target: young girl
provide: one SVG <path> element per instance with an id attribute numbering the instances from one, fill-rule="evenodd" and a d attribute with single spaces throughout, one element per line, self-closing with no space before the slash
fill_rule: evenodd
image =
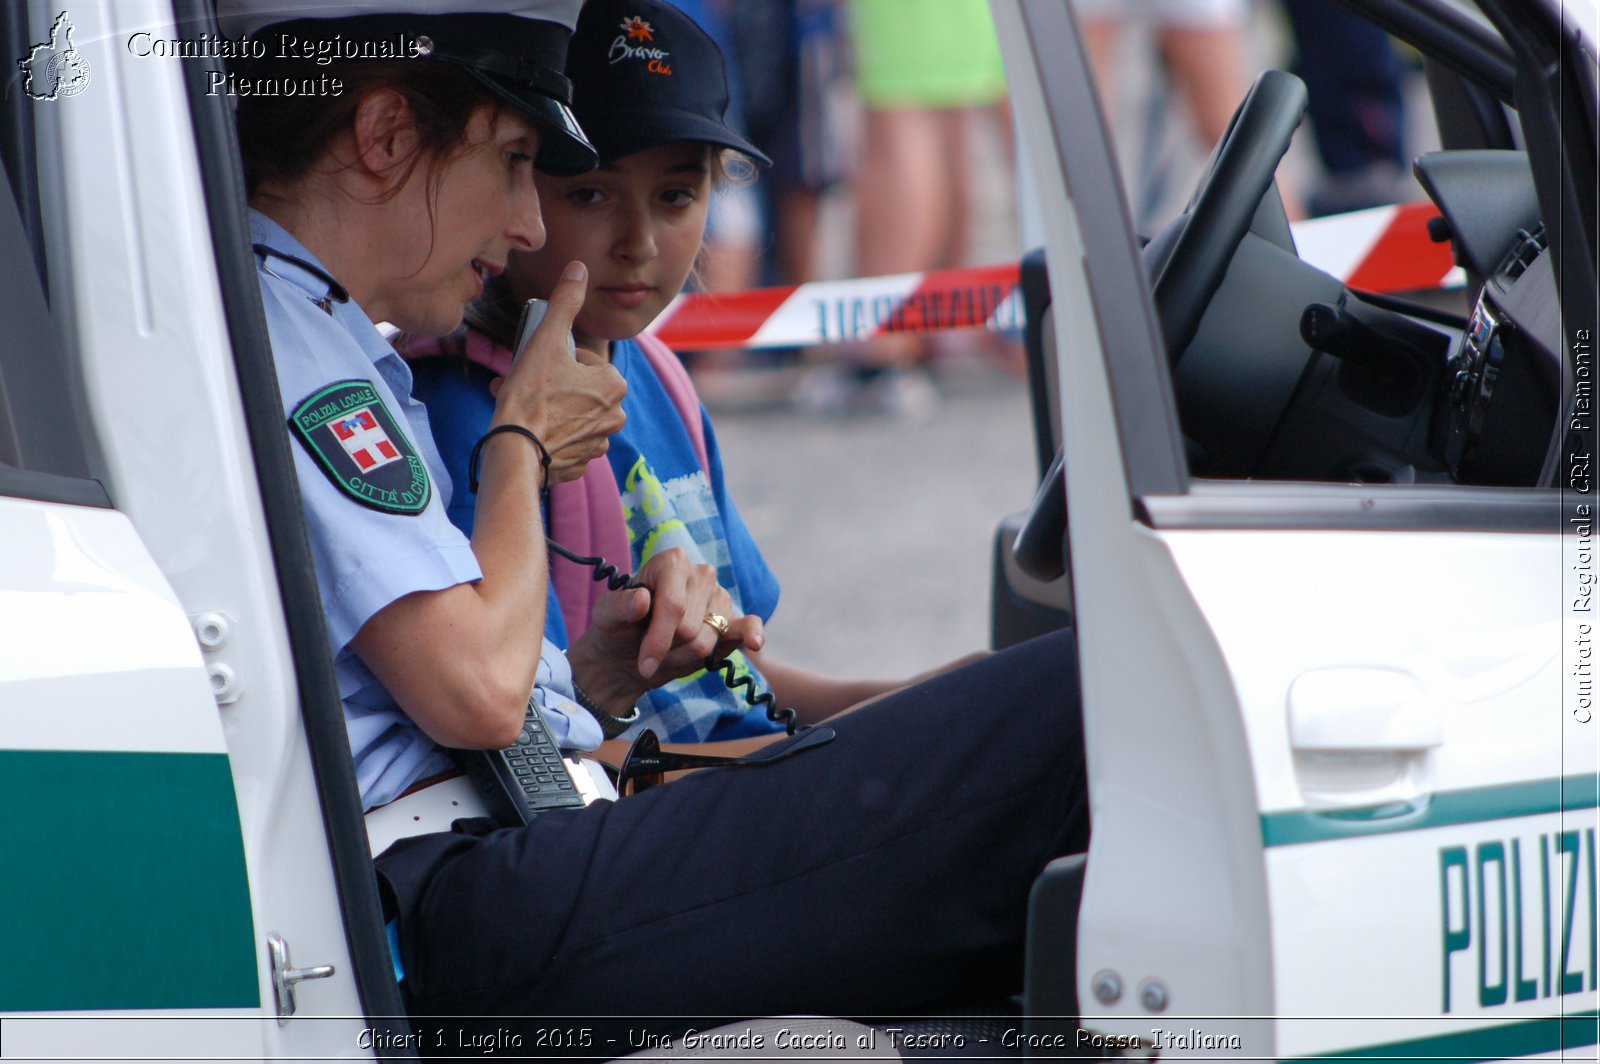
<path id="1" fill-rule="evenodd" d="M 567 260 L 580 259 L 591 269 L 592 284 L 573 328 L 579 345 L 605 355 L 628 382 L 625 428 L 612 439 L 607 462 L 594 463 L 580 482 L 551 492 L 550 539 L 582 555 L 604 557 L 625 571 L 636 571 L 663 549 L 681 549 L 694 562 L 713 565 L 740 612 L 769 618 L 778 600 L 778 585 L 727 492 L 715 432 L 673 352 L 642 332 L 679 293 L 700 249 L 713 189 L 732 169 L 768 159 L 727 125 L 728 90 L 721 53 L 706 33 L 667 3 L 591 0 L 582 11 L 567 62 L 576 113 L 602 156 L 599 170 L 573 177 L 539 176 L 537 180 L 547 237 L 543 250 L 512 256 L 506 274 L 468 314 L 469 330 L 445 342 L 410 345 L 418 392 L 430 409 L 446 464 L 460 470 L 490 411 L 489 380 L 509 370 L 511 333 L 523 300 L 549 297 Z M 596 714 L 611 735 L 650 727 L 674 741 L 707 741 L 770 733 L 780 726 L 715 673 L 701 672 L 646 693 L 637 706 L 600 705 Z M 805 672 L 771 656 L 742 652 L 733 654 L 734 679 L 745 677 L 811 722 L 899 685 L 885 681 L 848 681 Z M 588 569 L 552 554 L 547 634 L 560 646 L 584 634 L 602 586 Z M 470 503 L 451 510 L 451 519 L 470 532 Z"/>

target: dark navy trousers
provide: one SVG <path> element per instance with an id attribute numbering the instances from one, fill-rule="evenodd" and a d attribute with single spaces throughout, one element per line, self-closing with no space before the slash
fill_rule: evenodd
<path id="1" fill-rule="evenodd" d="M 1026 903 L 1034 877 L 1054 857 L 1087 849 L 1088 822 L 1075 639 L 1067 630 L 1034 640 L 839 718 L 834 742 L 772 766 L 708 769 L 636 796 L 543 815 L 526 828 L 432 835 L 399 843 L 378 860 L 379 872 L 399 914 L 407 1000 L 413 1016 L 730 1018 L 800 1013 L 852 1016 L 911 1015 L 951 1000 L 990 1001 L 1020 990 Z"/>

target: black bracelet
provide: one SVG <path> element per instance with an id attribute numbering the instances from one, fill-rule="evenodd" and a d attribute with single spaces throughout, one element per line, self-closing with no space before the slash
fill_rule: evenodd
<path id="1" fill-rule="evenodd" d="M 506 423 L 491 428 L 476 442 L 469 456 L 468 471 L 468 485 L 470 493 L 477 494 L 479 489 L 478 473 L 483 449 L 490 438 L 499 433 L 515 433 L 525 437 L 532 442 L 539 452 L 541 467 L 541 494 L 548 489 L 548 473 L 551 462 L 551 456 L 542 442 L 532 431 L 521 425 Z"/>
<path id="2" fill-rule="evenodd" d="M 608 739 L 617 738 L 630 726 L 640 720 L 641 712 L 637 704 L 628 718 L 615 717 L 600 707 L 578 685 L 574 678 L 572 686 L 576 702 L 593 716 L 601 727 L 603 736 Z"/>

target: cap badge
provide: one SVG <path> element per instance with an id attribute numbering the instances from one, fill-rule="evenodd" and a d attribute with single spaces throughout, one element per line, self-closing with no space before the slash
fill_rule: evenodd
<path id="1" fill-rule="evenodd" d="M 621 21 L 620 27 L 624 32 L 613 40 L 607 54 L 608 61 L 614 65 L 625 60 L 633 59 L 645 62 L 649 72 L 670 77 L 673 73 L 671 65 L 667 62 L 670 52 L 661 48 L 649 46 L 643 42 L 654 42 L 654 30 L 648 22 L 637 15 Z M 637 44 L 629 43 L 634 41 L 641 42 Z"/>

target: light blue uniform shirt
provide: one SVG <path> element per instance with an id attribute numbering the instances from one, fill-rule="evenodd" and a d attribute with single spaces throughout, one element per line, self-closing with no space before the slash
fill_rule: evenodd
<path id="1" fill-rule="evenodd" d="M 383 686 L 348 647 L 361 625 L 385 606 L 414 591 L 441 590 L 483 576 L 468 541 L 445 517 L 452 487 L 436 449 L 425 407 L 411 397 L 411 370 L 354 302 L 327 302 L 328 278 L 277 256 L 258 257 L 263 302 L 285 411 L 294 411 L 306 398 L 339 381 L 368 381 L 426 466 L 434 490 L 425 508 L 414 514 L 396 514 L 369 507 L 335 485 L 298 437 L 292 447 L 341 698 L 364 808 L 391 802 L 413 783 L 450 767 L 450 758 L 409 719 Z M 570 666 L 560 649 L 545 639 L 534 690 L 556 743 L 567 748 L 594 749 L 603 738 L 596 720 L 574 702 Z M 324 269 L 311 253 L 272 219 L 251 211 L 252 241 Z"/>

